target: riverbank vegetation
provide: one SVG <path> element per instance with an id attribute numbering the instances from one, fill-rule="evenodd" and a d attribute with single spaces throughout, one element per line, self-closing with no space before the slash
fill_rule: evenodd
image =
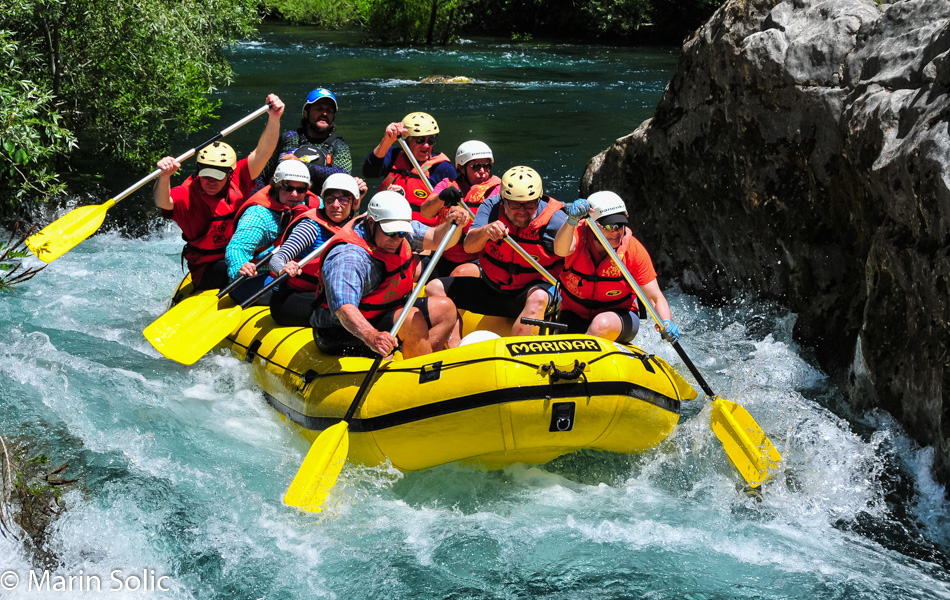
<path id="1" fill-rule="evenodd" d="M 23 203 L 43 199 L 62 191 L 69 174 L 96 171 L 82 168 L 82 162 L 115 161 L 121 164 L 142 164 L 166 149 L 170 135 L 190 132 L 206 124 L 218 105 L 207 97 L 214 87 L 228 83 L 232 72 L 223 51 L 233 42 L 254 35 L 259 20 L 257 0 L 220 0 L 216 2 L 145 0 L 120 3 L 103 0 L 0 0 L 0 58 L 5 66 L 0 85 L 0 214 L 9 220 Z"/>
<path id="2" fill-rule="evenodd" d="M 532 0 L 528 2 L 514 2 L 510 0 L 302 0 L 264 0 L 266 10 L 291 22 L 334 28 L 350 25 L 361 25 L 367 38 L 374 42 L 405 44 L 444 44 L 464 34 L 481 34 L 522 40 L 534 37 L 551 37 L 615 42 L 680 44 L 683 37 L 707 19 L 724 0 L 591 0 L 584 2 L 569 0 Z"/>
<path id="3" fill-rule="evenodd" d="M 39 568 L 51 569 L 57 567 L 58 561 L 48 544 L 54 521 L 66 510 L 61 494 L 79 480 L 65 478 L 66 464 L 51 470 L 48 457 L 40 451 L 31 439 L 5 439 L 0 436 L 0 535 L 20 540 L 28 553 L 33 564 Z"/>
<path id="4" fill-rule="evenodd" d="M 32 278 L 46 267 L 30 267 L 22 269 L 22 259 L 28 257 L 29 253 L 24 243 L 28 236 L 33 233 L 35 226 L 30 228 L 18 237 L 19 229 L 19 224 L 15 224 L 7 242 L 0 241 L 0 292 L 13 290 L 15 286 Z"/>

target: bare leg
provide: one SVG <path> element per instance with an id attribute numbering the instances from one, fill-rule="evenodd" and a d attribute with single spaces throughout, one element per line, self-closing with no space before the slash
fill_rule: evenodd
<path id="1" fill-rule="evenodd" d="M 539 327 L 524 325 L 520 322 L 522 318 L 543 319 L 549 300 L 548 294 L 544 288 L 536 286 L 532 290 L 527 297 L 524 309 L 519 315 L 515 323 L 512 328 L 512 335 L 516 336 L 527 335 L 538 335 Z"/>
<path id="2" fill-rule="evenodd" d="M 473 263 L 463 263 L 454 268 L 450 276 L 459 277 L 480 277 L 480 271 L 478 266 Z"/>
<path id="3" fill-rule="evenodd" d="M 425 295 L 430 298 L 435 297 L 446 297 L 444 286 L 438 278 L 434 278 L 427 283 L 425 289 Z"/>
<path id="4" fill-rule="evenodd" d="M 428 305 L 429 315 L 432 326 L 428 333 L 428 340 L 433 351 L 440 350 L 447 346 L 453 348 L 457 346 L 460 340 L 460 330 L 461 324 L 454 304 L 448 297 L 434 297 L 428 299 Z"/>
<path id="5" fill-rule="evenodd" d="M 411 307 L 409 314 L 398 333 L 398 337 L 402 340 L 403 346 L 403 357 L 407 359 L 431 353 L 432 347 L 429 341 L 428 332 L 428 326 L 422 313 L 417 307 Z M 396 312 L 397 319 L 402 309 Z"/>
<path id="6" fill-rule="evenodd" d="M 589 335 L 600 337 L 612 341 L 617 339 L 623 328 L 623 324 L 620 317 L 617 313 L 610 311 L 596 315 L 592 321 L 586 333 Z"/>

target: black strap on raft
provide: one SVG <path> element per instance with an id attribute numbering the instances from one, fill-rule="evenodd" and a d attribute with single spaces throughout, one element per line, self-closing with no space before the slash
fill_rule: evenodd
<path id="1" fill-rule="evenodd" d="M 588 363 L 580 362 L 575 358 L 574 367 L 571 371 L 563 371 L 557 368 L 553 361 L 540 367 L 540 373 L 549 375 L 549 389 L 546 398 L 549 402 L 552 398 L 552 394 L 554 383 L 560 380 L 570 381 L 578 379 L 582 379 L 584 383 L 585 391 L 588 401 L 590 401 L 589 383 L 584 371 Z"/>

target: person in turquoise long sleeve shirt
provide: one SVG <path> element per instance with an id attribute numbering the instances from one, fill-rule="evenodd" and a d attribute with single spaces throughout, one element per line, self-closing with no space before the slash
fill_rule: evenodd
<path id="1" fill-rule="evenodd" d="M 256 266 L 252 261 L 256 253 L 270 246 L 290 222 L 296 207 L 306 208 L 319 205 L 319 198 L 309 190 L 310 174 L 306 164 L 291 158 L 281 162 L 275 171 L 271 184 L 259 191 L 243 205 L 235 217 L 237 223 L 234 234 L 226 249 L 225 257 L 229 279 L 233 281 L 242 274 L 251 277 L 258 275 Z"/>

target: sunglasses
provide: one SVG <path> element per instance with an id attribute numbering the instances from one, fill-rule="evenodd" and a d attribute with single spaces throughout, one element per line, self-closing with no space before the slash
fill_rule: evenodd
<path id="1" fill-rule="evenodd" d="M 325 205 L 330 205 L 336 203 L 344 206 L 348 204 L 352 201 L 352 197 L 346 194 L 335 194 L 333 195 L 326 195 L 323 197 Z"/>
<path id="2" fill-rule="evenodd" d="M 473 170 L 480 171 L 482 170 L 489 171 L 493 168 L 491 163 L 467 163 Z"/>
<path id="3" fill-rule="evenodd" d="M 288 184 L 283 184 L 282 189 L 290 193 L 295 193 L 301 195 L 305 194 L 309 190 L 309 186 L 296 186 Z"/>
<path id="4" fill-rule="evenodd" d="M 403 238 L 403 239 L 407 238 L 409 234 L 406 232 L 398 231 L 400 232 L 393 232 L 391 233 L 383 231 L 384 234 L 391 239 L 399 238 Z"/>
<path id="5" fill-rule="evenodd" d="M 417 144 L 422 145 L 428 144 L 433 146 L 437 139 L 436 135 L 431 136 L 415 137 L 410 138 Z"/>
<path id="6" fill-rule="evenodd" d="M 535 200 L 523 202 L 516 202 L 506 199 L 508 207 L 512 210 L 521 209 L 529 211 L 533 211 L 536 210 L 539 204 L 539 200 Z"/>
<path id="7" fill-rule="evenodd" d="M 601 228 L 607 231 L 615 231 L 623 228 L 625 226 L 620 223 L 616 223 L 612 224 L 599 224 Z"/>

